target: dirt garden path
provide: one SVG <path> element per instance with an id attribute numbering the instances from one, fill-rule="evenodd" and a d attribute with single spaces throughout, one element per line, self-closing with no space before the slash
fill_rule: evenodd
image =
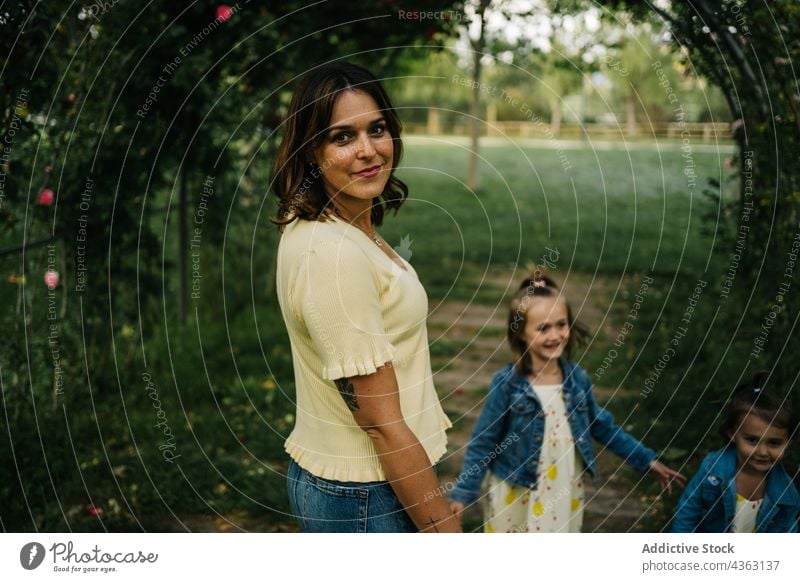
<path id="1" fill-rule="evenodd" d="M 458 301 L 448 299 L 437 304 L 434 300 L 428 323 L 435 383 L 444 408 L 454 425 L 448 435 L 448 454 L 440 465 L 440 480 L 444 483 L 451 482 L 460 470 L 467 442 L 479 413 L 492 375 L 511 359 L 505 338 L 507 306 L 516 287 L 508 282 L 521 278 L 510 273 L 499 273 L 481 284 L 480 298 L 493 297 L 501 298 L 495 303 Z M 595 486 L 587 481 L 587 504 L 584 516 L 583 532 L 615 532 L 638 531 L 640 527 L 638 521 L 649 506 L 649 502 L 643 503 L 631 471 L 621 470 L 624 463 L 608 450 L 600 450 L 598 456 L 598 478 Z M 609 304 L 617 284 L 616 280 L 592 278 L 586 275 L 570 273 L 567 284 L 559 280 L 576 315 L 594 331 L 602 325 L 609 327 L 607 317 L 604 323 L 605 306 Z M 476 506 L 465 512 L 464 524 L 467 531 L 481 527 L 481 512 Z M 601 404 L 614 394 L 613 390 L 595 385 L 595 393 Z M 617 332 L 611 328 L 605 330 L 609 335 Z"/>

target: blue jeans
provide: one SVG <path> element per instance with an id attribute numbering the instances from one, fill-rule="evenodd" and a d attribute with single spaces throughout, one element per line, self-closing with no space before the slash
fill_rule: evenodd
<path id="1" fill-rule="evenodd" d="M 397 498 L 388 482 L 345 482 L 323 479 L 315 476 L 300 467 L 291 459 L 288 474 L 288 490 L 291 507 L 299 524 L 303 531 L 313 533 L 356 533 L 417 532 L 418 530 Z"/>

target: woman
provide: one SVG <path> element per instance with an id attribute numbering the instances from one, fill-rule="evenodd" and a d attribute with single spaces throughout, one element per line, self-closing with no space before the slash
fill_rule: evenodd
<path id="1" fill-rule="evenodd" d="M 291 457 L 288 480 L 290 502 L 303 530 L 311 532 L 457 532 L 460 527 L 446 504 L 432 467 L 446 451 L 445 430 L 451 426 L 438 401 L 432 380 L 426 328 L 427 297 L 412 267 L 394 252 L 375 230 L 389 209 L 398 210 L 407 196 L 407 187 L 393 175 L 402 155 L 401 124 L 381 83 L 365 69 L 344 62 L 318 67 L 306 75 L 295 92 L 287 117 L 285 136 L 276 156 L 273 172 L 274 188 L 281 202 L 276 223 L 282 231 L 278 254 L 277 283 L 280 307 L 290 336 L 297 393 L 297 422 L 285 445 Z"/>

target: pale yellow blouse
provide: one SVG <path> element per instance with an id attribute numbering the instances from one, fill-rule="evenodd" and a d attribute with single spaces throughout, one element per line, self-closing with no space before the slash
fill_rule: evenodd
<path id="1" fill-rule="evenodd" d="M 285 227 L 278 249 L 277 280 L 278 298 L 291 343 L 297 398 L 296 424 L 285 444 L 286 451 L 303 468 L 319 477 L 341 481 L 369 482 L 386 480 L 371 440 L 355 421 L 332 380 L 370 374 L 391 360 L 397 378 L 401 408 L 406 422 L 424 448 L 432 465 L 440 459 L 446 448 L 445 430 L 452 425 L 442 409 L 434 388 L 428 346 L 426 323 L 428 305 L 426 293 L 411 265 L 404 261 L 405 270 L 400 267 L 360 230 L 338 219 L 329 219 L 324 222 L 297 220 Z"/>

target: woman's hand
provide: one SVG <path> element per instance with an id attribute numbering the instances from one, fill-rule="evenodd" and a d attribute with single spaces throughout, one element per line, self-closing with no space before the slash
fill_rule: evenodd
<path id="1" fill-rule="evenodd" d="M 685 476 L 679 472 L 673 470 L 657 460 L 652 460 L 649 466 L 649 471 L 653 473 L 658 479 L 661 485 L 662 489 L 666 488 L 668 494 L 672 494 L 672 483 L 676 482 L 681 488 L 685 487 L 687 480 L 686 476 Z"/>

